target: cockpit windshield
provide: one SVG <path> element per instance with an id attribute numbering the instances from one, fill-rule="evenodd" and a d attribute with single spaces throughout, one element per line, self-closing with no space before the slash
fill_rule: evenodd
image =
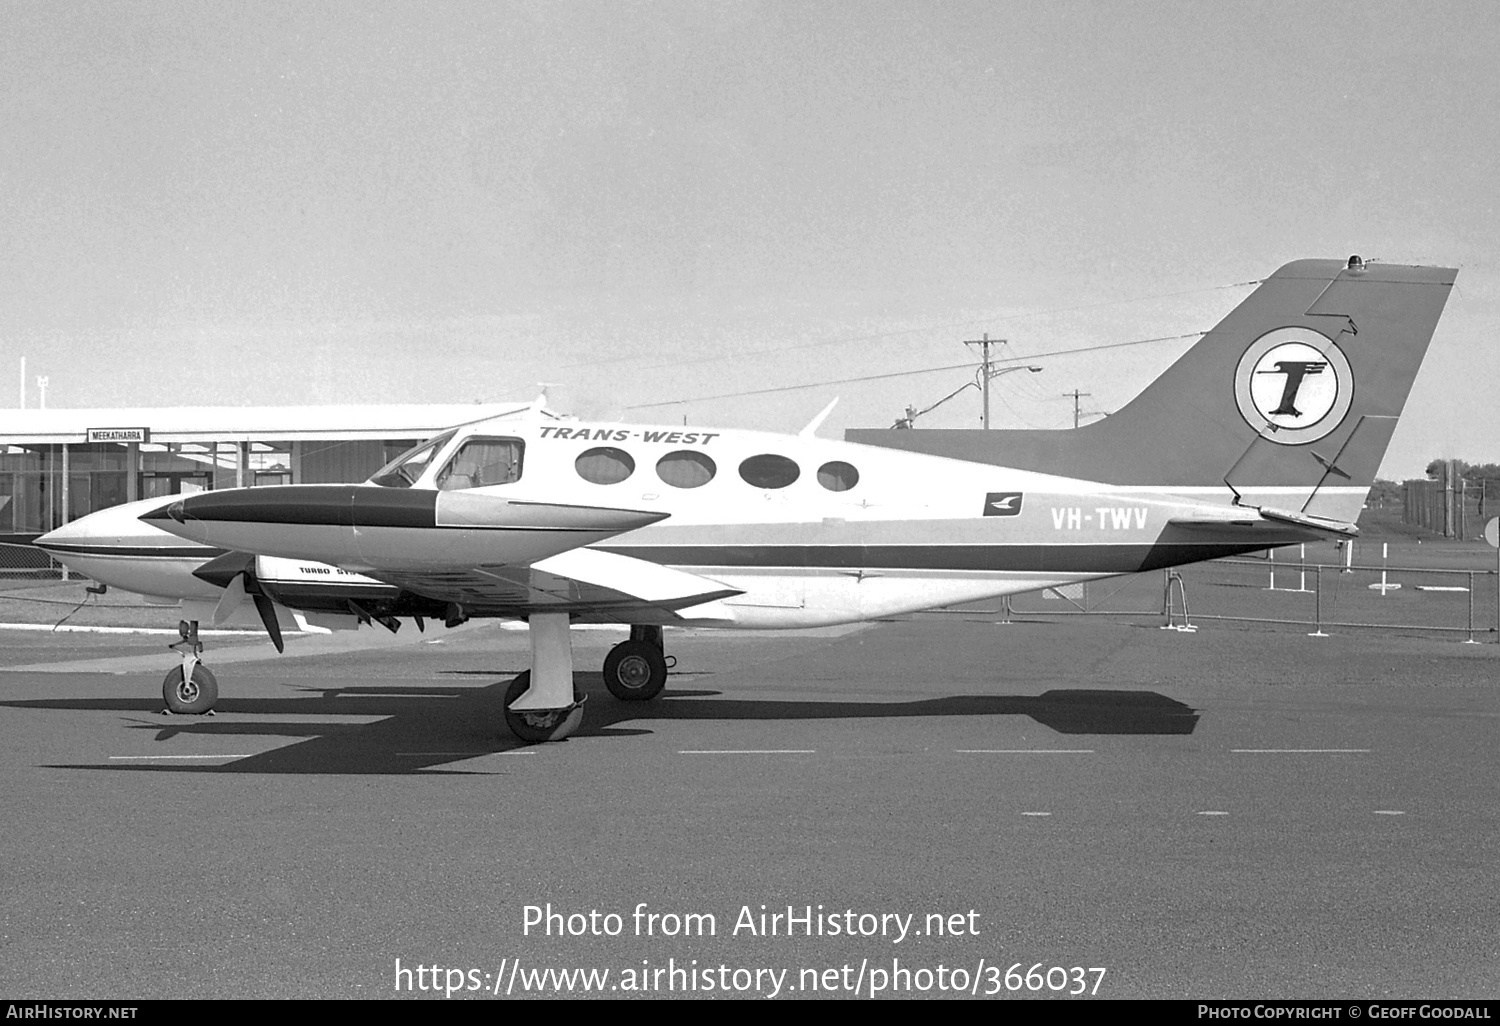
<path id="1" fill-rule="evenodd" d="M 394 459 L 369 479 L 369 483 L 385 487 L 409 488 L 418 480 L 430 465 L 433 458 L 453 437 L 456 432 L 452 431 L 425 442 L 421 443 Z"/>

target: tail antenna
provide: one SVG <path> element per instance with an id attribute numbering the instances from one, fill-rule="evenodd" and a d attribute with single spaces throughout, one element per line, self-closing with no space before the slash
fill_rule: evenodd
<path id="1" fill-rule="evenodd" d="M 549 397 L 548 390 L 554 387 L 558 387 L 560 383 L 546 382 L 538 382 L 539 393 L 528 407 L 528 413 L 533 416 L 547 416 L 553 419 L 563 419 L 560 415 L 546 408 Z"/>

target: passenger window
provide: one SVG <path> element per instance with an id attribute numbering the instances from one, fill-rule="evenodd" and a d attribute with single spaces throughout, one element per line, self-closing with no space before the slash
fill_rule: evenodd
<path id="1" fill-rule="evenodd" d="M 740 465 L 739 470 L 741 478 L 754 487 L 766 489 L 777 489 L 785 487 L 796 481 L 800 475 L 800 469 L 794 461 L 786 457 L 773 454 L 762 454 L 745 459 Z"/>
<path id="2" fill-rule="evenodd" d="M 817 477 L 820 484 L 826 489 L 836 492 L 841 492 L 849 490 L 856 486 L 859 480 L 859 473 L 855 467 L 842 461 L 832 461 L 822 465 L 818 471 Z"/>
<path id="3" fill-rule="evenodd" d="M 665 483 L 673 487 L 686 489 L 699 487 L 711 481 L 716 473 L 716 466 L 713 460 L 705 454 L 689 450 L 679 450 L 663 456 L 656 465 L 658 477 Z"/>
<path id="4" fill-rule="evenodd" d="M 439 490 L 456 490 L 505 484 L 519 480 L 522 469 L 523 443 L 517 439 L 490 439 L 474 438 L 465 442 L 435 480 Z"/>
<path id="5" fill-rule="evenodd" d="M 593 484 L 608 485 L 622 482 L 631 476 L 635 469 L 635 462 L 629 454 L 621 449 L 610 447 L 600 447 L 586 450 L 575 461 L 575 468 L 580 477 Z"/>

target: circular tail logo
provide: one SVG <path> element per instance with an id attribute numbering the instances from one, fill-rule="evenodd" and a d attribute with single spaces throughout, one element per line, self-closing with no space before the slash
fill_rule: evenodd
<path id="1" fill-rule="evenodd" d="M 1245 421 L 1271 441 L 1286 445 L 1303 444 L 1326 436 L 1342 422 L 1352 403 L 1354 378 L 1348 360 L 1332 340 L 1310 329 L 1291 327 L 1270 331 L 1253 342 L 1238 362 L 1235 378 L 1236 403 Z"/>

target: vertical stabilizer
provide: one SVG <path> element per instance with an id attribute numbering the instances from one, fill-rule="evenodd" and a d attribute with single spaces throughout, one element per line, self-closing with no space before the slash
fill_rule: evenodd
<path id="1" fill-rule="evenodd" d="M 1256 506 L 1263 497 L 1275 506 L 1353 521 L 1374 478 L 1456 276 L 1452 268 L 1363 263 L 1351 260 L 1300 260 L 1280 268 L 1129 404 L 1107 419 L 1072 430 L 850 430 L 845 437 L 851 441 L 1132 487 L 1199 491 L 1213 486 Z"/>

